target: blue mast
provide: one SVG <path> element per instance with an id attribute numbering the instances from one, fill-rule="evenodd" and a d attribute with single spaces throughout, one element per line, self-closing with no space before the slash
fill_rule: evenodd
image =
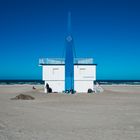
<path id="1" fill-rule="evenodd" d="M 68 32 L 66 38 L 66 45 L 65 60 L 65 91 L 68 91 L 73 90 L 74 92 L 74 53 L 73 44 L 73 40 L 71 32 L 71 14 L 69 11 L 68 16 Z"/>

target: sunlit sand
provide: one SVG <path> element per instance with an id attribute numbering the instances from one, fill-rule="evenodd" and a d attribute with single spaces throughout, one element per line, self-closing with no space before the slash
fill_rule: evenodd
<path id="1" fill-rule="evenodd" d="M 37 85 L 35 90 L 32 89 L 32 85 L 1 85 L 0 88 L 0 140 L 139 140 L 140 138 L 140 86 L 123 86 L 125 85 L 117 86 L 101 86 L 105 89 L 103 93 L 95 94 L 74 94 L 70 95 L 53 93 L 55 94 L 43 94 L 43 86 Z M 25 94 L 30 95 L 36 99 L 34 100 L 10 100 L 20 94 Z"/>

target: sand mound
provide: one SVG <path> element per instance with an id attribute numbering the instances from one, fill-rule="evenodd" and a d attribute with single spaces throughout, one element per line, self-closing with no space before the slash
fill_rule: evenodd
<path id="1" fill-rule="evenodd" d="M 35 98 L 29 95 L 21 94 L 18 95 L 14 98 L 10 98 L 13 100 L 34 100 Z"/>

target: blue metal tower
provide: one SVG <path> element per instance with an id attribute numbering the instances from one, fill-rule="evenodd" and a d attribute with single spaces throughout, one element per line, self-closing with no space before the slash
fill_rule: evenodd
<path id="1" fill-rule="evenodd" d="M 73 42 L 73 38 L 71 32 L 71 14 L 69 11 L 68 16 L 68 32 L 66 38 L 66 43 L 65 58 L 65 91 L 70 91 L 70 90 L 74 91 L 74 53 Z"/>

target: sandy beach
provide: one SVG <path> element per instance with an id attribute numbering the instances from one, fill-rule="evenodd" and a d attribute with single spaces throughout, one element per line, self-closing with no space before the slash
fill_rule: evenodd
<path id="1" fill-rule="evenodd" d="M 116 85 L 111 85 L 101 86 L 104 88 L 104 92 L 99 94 L 75 94 L 71 95 L 59 94 L 44 94 L 42 88 L 44 87 L 41 85 L 35 85 L 36 90 L 32 90 L 32 85 L 0 85 L 0 140 L 140 140 L 140 86 Z M 21 93 L 33 96 L 36 100 L 12 100 L 10 99 Z"/>

